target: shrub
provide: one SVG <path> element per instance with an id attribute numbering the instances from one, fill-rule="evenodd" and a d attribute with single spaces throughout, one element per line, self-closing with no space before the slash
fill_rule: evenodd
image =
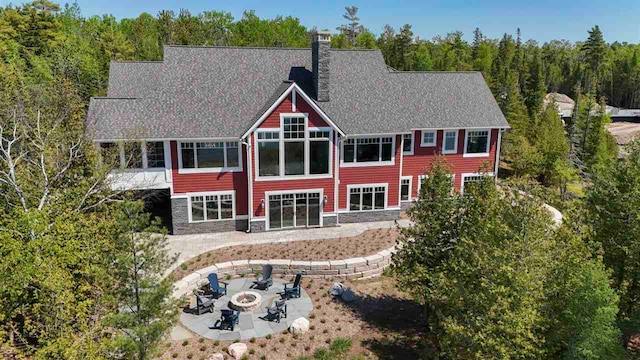
<path id="1" fill-rule="evenodd" d="M 315 313 L 314 315 L 313 313 L 309 315 L 310 320 L 311 319 L 314 319 L 315 317 Z"/>
<path id="2" fill-rule="evenodd" d="M 254 354 L 255 353 L 255 349 L 249 349 L 249 354 Z"/>
<path id="3" fill-rule="evenodd" d="M 193 357 L 193 353 L 189 353 L 186 355 L 187 359 L 192 359 Z"/>
<path id="4" fill-rule="evenodd" d="M 269 333 L 266 337 L 267 340 L 271 339 L 272 337 L 271 333 L 270 335 Z"/>
<path id="5" fill-rule="evenodd" d="M 248 360 L 249 359 L 248 354 L 247 356 L 246 354 L 242 356 L 241 359 L 242 360 Z"/>
<path id="6" fill-rule="evenodd" d="M 200 346 L 199 350 L 203 352 L 208 348 L 204 345 L 203 345 L 201 346 Z"/>
<path id="7" fill-rule="evenodd" d="M 171 356 L 173 357 L 171 358 L 177 358 L 178 357 L 178 353 L 173 352 Z"/>
<path id="8" fill-rule="evenodd" d="M 332 352 L 336 354 L 343 354 L 347 352 L 348 352 L 352 345 L 352 343 L 351 339 L 349 339 L 345 338 L 339 337 L 332 341 L 330 347 Z"/>
<path id="9" fill-rule="evenodd" d="M 284 343 L 285 342 L 285 338 L 280 338 L 279 341 L 280 343 Z"/>
<path id="10" fill-rule="evenodd" d="M 188 268 L 188 264 L 186 263 L 182 263 L 180 266 L 182 270 L 187 270 Z"/>
<path id="11" fill-rule="evenodd" d="M 188 340 L 184 340 L 182 343 L 182 346 L 186 346 L 190 343 L 189 342 Z"/>
<path id="12" fill-rule="evenodd" d="M 266 360 L 266 354 L 265 356 L 264 354 L 260 356 L 260 360 Z"/>
<path id="13" fill-rule="evenodd" d="M 203 343 L 205 339 L 203 338 L 199 338 L 198 341 L 199 343 Z"/>
<path id="14" fill-rule="evenodd" d="M 320 348 L 316 350 L 313 355 L 313 358 L 317 360 L 329 360 L 333 359 L 333 357 L 331 353 L 326 349 L 322 348 Z"/>
<path id="15" fill-rule="evenodd" d="M 215 340 L 213 344 L 214 346 L 218 346 L 220 343 L 220 341 L 219 340 Z"/>
<path id="16" fill-rule="evenodd" d="M 256 342 L 256 338 L 254 337 L 253 337 L 248 341 L 251 343 L 255 343 Z"/>

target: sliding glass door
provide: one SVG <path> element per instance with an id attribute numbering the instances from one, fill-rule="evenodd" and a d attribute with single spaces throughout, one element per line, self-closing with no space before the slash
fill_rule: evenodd
<path id="1" fill-rule="evenodd" d="M 320 206 L 320 193 L 316 192 L 308 193 L 291 193 L 275 195 L 270 195 L 268 203 L 268 217 L 269 229 L 299 228 L 304 227 L 315 227 L 320 226 L 320 217 L 321 211 Z"/>

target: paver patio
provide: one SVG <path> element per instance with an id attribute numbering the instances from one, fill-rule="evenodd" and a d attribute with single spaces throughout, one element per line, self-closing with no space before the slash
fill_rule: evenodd
<path id="1" fill-rule="evenodd" d="M 183 311 L 180 315 L 180 323 L 187 329 L 206 338 L 214 340 L 246 340 L 265 336 L 286 330 L 294 320 L 300 317 L 308 317 L 313 308 L 312 302 L 305 290 L 301 288 L 301 297 L 287 300 L 287 319 L 283 318 L 280 323 L 259 319 L 266 314 L 266 307 L 272 306 L 276 300 L 280 299 L 278 293 L 284 290 L 284 281 L 275 278 L 273 284 L 267 291 L 263 290 L 251 289 L 253 278 L 241 278 L 229 281 L 226 295 L 216 300 L 214 312 L 198 315 Z M 259 293 L 262 297 L 262 304 L 258 309 L 252 312 L 240 312 L 239 323 L 233 331 L 227 330 L 220 330 L 216 328 L 216 322 L 220 319 L 221 309 L 228 308 L 228 303 L 232 296 L 243 291 L 251 291 Z"/>

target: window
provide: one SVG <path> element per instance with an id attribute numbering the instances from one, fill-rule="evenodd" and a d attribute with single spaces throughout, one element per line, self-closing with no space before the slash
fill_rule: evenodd
<path id="1" fill-rule="evenodd" d="M 411 187 L 412 177 L 410 176 L 403 177 L 401 179 L 401 192 L 400 197 L 401 195 L 401 201 L 410 201 L 411 199 Z"/>
<path id="2" fill-rule="evenodd" d="M 465 188 L 466 188 L 470 185 L 477 183 L 486 177 L 493 177 L 493 173 L 486 173 L 484 174 L 463 174 L 462 176 L 461 193 L 464 194 L 465 192 Z"/>
<path id="3" fill-rule="evenodd" d="M 240 167 L 240 149 L 239 142 L 210 141 L 210 142 L 180 142 L 181 168 L 186 169 L 236 169 Z"/>
<path id="4" fill-rule="evenodd" d="M 258 176 L 279 176 L 280 148 L 279 137 L 280 133 L 277 131 L 272 132 L 257 132 L 258 144 L 258 157 L 259 167 Z"/>
<path id="5" fill-rule="evenodd" d="M 147 142 L 146 146 L 147 168 L 164 168 L 165 166 L 164 147 L 164 143 L 160 141 L 161 142 Z"/>
<path id="6" fill-rule="evenodd" d="M 414 151 L 413 148 L 413 140 L 414 136 L 413 132 L 410 134 L 403 134 L 403 153 L 408 155 L 412 155 Z"/>
<path id="7" fill-rule="evenodd" d="M 190 222 L 209 221 L 233 219 L 234 217 L 234 194 L 206 194 L 204 195 L 190 196 Z"/>
<path id="8" fill-rule="evenodd" d="M 119 167 L 131 169 L 164 168 L 165 164 L 164 143 L 161 141 L 137 142 L 129 141 L 120 143 L 112 142 L 107 142 L 99 143 L 101 159 L 114 167 Z"/>
<path id="9" fill-rule="evenodd" d="M 310 168 L 309 170 L 310 174 L 329 174 L 330 146 L 330 131 L 309 131 L 309 148 Z"/>
<path id="10" fill-rule="evenodd" d="M 465 154 L 488 155 L 489 151 L 489 130 L 466 130 L 465 149 Z"/>
<path id="11" fill-rule="evenodd" d="M 422 131 L 421 147 L 432 147 L 436 145 L 436 131 Z"/>
<path id="12" fill-rule="evenodd" d="M 143 168 L 143 160 L 141 143 L 137 142 L 126 142 L 123 144 L 124 152 L 124 167 L 131 169 L 138 169 Z"/>
<path id="13" fill-rule="evenodd" d="M 419 175 L 418 178 L 418 189 L 417 187 L 418 196 L 419 196 L 421 188 L 423 181 L 429 176 L 427 175 Z M 451 191 L 451 195 L 453 195 L 455 183 L 455 174 L 448 174 L 447 176 L 449 177 L 450 181 Z"/>
<path id="14" fill-rule="evenodd" d="M 385 209 L 386 207 L 386 186 L 376 185 L 370 185 L 372 186 L 353 187 L 349 187 L 349 211 L 367 211 Z"/>
<path id="15" fill-rule="evenodd" d="M 109 165 L 115 167 L 119 167 L 121 163 L 120 154 L 120 148 L 118 144 L 114 142 L 104 142 L 99 144 L 100 148 L 100 153 L 102 161 L 103 161 Z"/>
<path id="16" fill-rule="evenodd" d="M 282 115 L 282 129 L 257 130 L 257 139 L 258 177 L 280 177 L 330 174 L 331 168 L 330 164 L 331 158 L 331 138 L 332 132 L 330 128 L 308 129 L 306 124 L 307 120 L 306 116 L 296 115 Z"/>
<path id="17" fill-rule="evenodd" d="M 285 117 L 283 120 L 284 148 L 285 162 L 285 175 L 304 175 L 305 171 L 305 121 L 304 117 Z"/>
<path id="18" fill-rule="evenodd" d="M 321 194 L 318 192 L 302 192 L 298 193 L 287 193 L 268 195 L 268 230 L 276 229 L 299 227 L 314 227 L 320 225 L 321 202 Z"/>
<path id="19" fill-rule="evenodd" d="M 346 163 L 384 162 L 390 162 L 393 158 L 393 137 L 362 137 L 364 138 L 348 139 L 344 141 L 343 148 L 343 162 Z"/>
<path id="20" fill-rule="evenodd" d="M 452 154 L 457 153 L 457 138 L 458 130 L 446 130 L 444 131 L 443 142 L 442 153 L 445 154 Z"/>

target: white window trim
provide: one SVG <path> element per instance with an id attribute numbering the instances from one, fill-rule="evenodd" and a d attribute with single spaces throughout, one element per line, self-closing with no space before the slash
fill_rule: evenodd
<path id="1" fill-rule="evenodd" d="M 418 179 L 417 192 L 418 196 L 419 196 L 421 188 L 422 180 L 427 178 L 430 176 L 426 175 L 418 175 Z M 451 184 L 452 182 L 451 190 L 450 194 L 453 195 L 455 188 L 455 174 L 448 174 L 447 176 L 451 178 Z"/>
<path id="2" fill-rule="evenodd" d="M 462 173 L 461 175 L 461 179 L 460 192 L 463 196 L 464 192 L 464 189 L 465 179 L 469 177 L 480 176 L 493 177 L 495 176 L 493 172 L 490 172 L 486 173 Z"/>
<path id="3" fill-rule="evenodd" d="M 326 127 L 310 127 L 308 119 L 309 113 L 280 113 L 280 128 L 260 128 L 255 131 L 253 136 L 255 141 L 254 152 L 254 157 L 256 166 L 255 171 L 255 181 L 261 181 L 297 180 L 304 179 L 325 179 L 333 177 L 333 161 L 334 153 L 333 128 L 328 126 Z M 285 169 L 284 158 L 285 160 L 284 147 L 284 142 L 289 141 L 294 141 L 297 139 L 284 139 L 284 117 L 299 117 L 304 115 L 305 123 L 305 136 L 304 140 L 305 144 L 304 154 L 305 160 L 305 173 L 301 175 L 284 175 Z M 279 138 L 277 141 L 279 144 L 279 176 L 260 176 L 259 173 L 260 166 L 259 161 L 259 142 L 277 142 L 273 140 L 259 140 L 257 134 L 263 132 L 279 132 Z M 311 140 L 309 134 L 311 131 L 329 131 L 329 172 L 326 174 L 310 174 L 310 142 L 319 140 Z"/>
<path id="4" fill-rule="evenodd" d="M 188 205 L 187 209 L 188 213 L 188 222 L 191 223 L 217 222 L 224 221 L 229 221 L 236 220 L 236 190 L 231 190 L 229 191 L 200 192 L 186 193 Z M 201 196 L 205 197 L 213 195 L 232 195 L 232 218 L 228 219 L 200 220 L 196 221 L 192 220 L 192 202 L 191 198 L 194 196 Z M 221 214 L 221 202 L 218 198 L 218 207 Z M 206 204 L 204 208 L 205 218 L 206 216 Z"/>
<path id="5" fill-rule="evenodd" d="M 446 129 L 448 130 L 443 130 L 442 141 L 442 154 L 457 154 L 458 150 L 458 142 L 459 130 L 457 129 Z M 455 139 L 454 143 L 455 145 L 453 150 L 445 150 L 446 140 L 446 133 L 449 132 L 454 132 L 455 130 Z"/>
<path id="6" fill-rule="evenodd" d="M 177 141 L 178 165 L 178 173 L 181 174 L 206 173 L 231 172 L 243 172 L 242 149 L 242 142 L 239 140 L 205 139 L 207 140 L 183 140 Z M 226 142 L 238 142 L 238 167 L 229 167 L 207 168 L 197 168 L 198 161 L 197 160 L 197 142 L 224 142 L 224 148 L 223 146 L 225 162 L 227 161 L 227 149 Z M 181 144 L 183 143 L 192 143 L 193 145 L 195 168 L 183 168 L 182 157 L 182 151 Z"/>
<path id="7" fill-rule="evenodd" d="M 464 152 L 463 157 L 488 157 L 490 154 L 490 147 L 491 141 L 492 129 L 476 129 L 468 130 L 469 129 L 465 130 Z M 486 151 L 482 153 L 467 153 L 467 146 L 469 134 L 470 131 L 487 131 L 488 133 L 486 149 Z"/>
<path id="8" fill-rule="evenodd" d="M 347 185 L 347 189 L 346 193 L 347 199 L 347 212 L 355 213 L 366 212 L 380 211 L 389 210 L 388 203 L 389 192 L 389 188 L 388 183 L 374 183 L 372 184 L 357 184 Z M 353 188 L 363 188 L 366 187 L 384 187 L 385 189 L 384 208 L 382 209 L 360 210 L 351 210 L 351 194 L 350 190 Z M 375 195 L 374 195 L 372 204 L 373 204 L 375 208 Z M 360 200 L 362 204 L 362 192 L 361 194 Z M 362 208 L 362 206 L 359 207 Z"/>
<path id="9" fill-rule="evenodd" d="M 156 170 L 162 170 L 167 168 L 168 161 L 167 152 L 167 142 L 163 141 L 155 140 L 129 140 L 125 141 L 100 141 L 96 142 L 99 151 L 101 148 L 101 144 L 106 143 L 114 143 L 118 147 L 119 155 L 119 171 L 125 171 Z M 124 143 L 128 142 L 135 142 L 140 143 L 141 148 L 142 164 L 142 168 L 125 168 L 125 162 Z M 165 165 L 162 167 L 149 167 L 148 164 L 146 144 L 148 142 L 163 142 L 164 159 Z"/>
<path id="10" fill-rule="evenodd" d="M 437 138 L 437 131 L 433 130 L 424 130 L 420 132 L 421 136 L 421 147 L 434 147 L 436 146 Z M 424 142 L 424 136 L 426 133 L 430 133 L 433 134 L 433 142 L 428 143 Z"/>
<path id="11" fill-rule="evenodd" d="M 410 135 L 411 135 L 411 150 L 409 151 L 404 151 L 403 149 L 403 155 L 414 155 L 415 141 L 415 133 L 412 131 Z M 402 135 L 402 139 L 403 147 L 405 141 L 404 136 L 409 134 L 404 134 Z"/>
<path id="12" fill-rule="evenodd" d="M 395 165 L 395 158 L 396 134 L 389 134 L 387 135 L 357 136 L 346 138 L 341 142 L 340 156 L 340 167 L 357 167 L 380 166 L 386 166 Z M 392 144 L 391 142 L 392 149 L 392 155 L 391 160 L 387 161 L 381 161 L 363 162 L 357 163 L 357 140 L 364 138 L 380 138 L 380 148 L 379 157 L 381 160 L 382 154 L 382 138 L 386 137 L 392 137 Z M 350 139 L 354 139 L 354 162 L 344 162 L 344 149 L 345 141 Z"/>
<path id="13" fill-rule="evenodd" d="M 411 202 L 413 199 L 412 192 L 412 188 L 413 176 L 401 176 L 400 187 L 399 186 L 400 197 L 400 201 L 403 202 Z M 403 200 L 402 197 L 402 181 L 404 180 L 409 180 L 409 191 L 408 198 L 407 200 Z"/>
<path id="14" fill-rule="evenodd" d="M 320 221 L 318 226 L 296 227 L 278 228 L 272 230 L 291 230 L 309 228 L 316 228 L 323 227 L 323 220 L 325 200 L 324 197 L 324 188 L 318 188 L 316 189 L 310 189 L 288 190 L 269 191 L 265 191 L 264 207 L 265 211 L 265 216 L 261 219 L 265 221 L 265 231 L 270 231 L 269 220 L 269 196 L 276 195 L 294 194 L 303 193 L 320 193 Z M 295 197 L 294 199 L 294 208 L 295 206 Z"/>

